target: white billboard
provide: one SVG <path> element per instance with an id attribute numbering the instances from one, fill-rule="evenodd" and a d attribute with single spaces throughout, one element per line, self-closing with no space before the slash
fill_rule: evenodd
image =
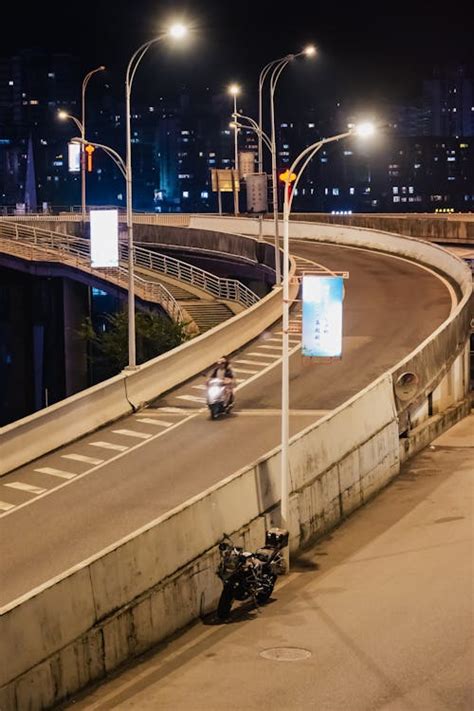
<path id="1" fill-rule="evenodd" d="M 268 181 L 266 173 L 255 173 L 247 175 L 246 180 L 247 211 L 253 213 L 266 213 L 268 210 Z"/>
<path id="2" fill-rule="evenodd" d="M 343 298 L 344 294 L 343 276 L 327 276 L 303 275 L 302 286 L 302 355 L 317 357 L 340 357 L 342 353 Z"/>
<path id="3" fill-rule="evenodd" d="M 74 143 L 68 143 L 68 172 L 80 172 L 80 161 L 81 145 Z"/>
<path id="4" fill-rule="evenodd" d="M 118 242 L 118 210 L 90 210 L 90 235 L 91 267 L 117 267 L 119 263 Z"/>

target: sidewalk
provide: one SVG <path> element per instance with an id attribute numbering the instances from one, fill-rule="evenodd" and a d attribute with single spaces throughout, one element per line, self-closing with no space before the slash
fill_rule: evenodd
<path id="1" fill-rule="evenodd" d="M 291 565 L 293 570 L 276 589 L 273 600 L 258 613 L 250 606 L 236 607 L 229 623 L 218 625 L 214 617 L 201 621 L 180 636 L 132 664 L 119 675 L 62 708 L 102 711 L 109 709 L 149 711 L 372 711 L 471 711 L 474 707 L 474 649 L 473 554 L 474 414 L 470 415 L 407 464 L 397 479 L 377 497 Z"/>

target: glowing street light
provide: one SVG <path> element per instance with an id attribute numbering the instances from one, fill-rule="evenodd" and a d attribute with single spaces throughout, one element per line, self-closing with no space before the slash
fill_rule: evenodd
<path id="1" fill-rule="evenodd" d="M 306 167 L 314 156 L 325 144 L 340 140 L 353 135 L 363 137 L 371 136 L 375 131 L 374 124 L 364 123 L 357 126 L 352 126 L 347 132 L 323 139 L 309 146 L 298 155 L 286 173 L 283 213 L 283 297 L 282 353 L 281 440 L 281 477 L 280 524 L 282 528 L 289 529 L 289 367 L 289 227 L 289 220 L 293 200 L 297 186 Z M 292 176 L 296 176 L 293 182 Z"/>
<path id="2" fill-rule="evenodd" d="M 237 105 L 236 103 L 237 97 L 240 93 L 240 86 L 234 83 L 228 87 L 228 92 L 233 98 L 233 117 L 237 117 Z M 238 171 L 238 141 L 237 137 L 238 131 L 238 127 L 236 122 L 234 122 L 234 167 L 235 171 Z M 239 212 L 238 199 L 238 193 L 234 188 L 234 213 L 236 216 Z M 233 183 L 234 186 L 234 180 Z"/>
<path id="3" fill-rule="evenodd" d="M 132 154 L 131 131 L 131 93 L 133 81 L 139 64 L 147 51 L 152 45 L 166 38 L 181 40 L 187 35 L 187 29 L 182 23 L 175 23 L 165 32 L 143 44 L 135 51 L 130 60 L 127 67 L 125 81 L 126 111 L 126 169 L 125 173 L 126 183 L 126 207 L 128 238 L 128 343 L 129 354 L 128 369 L 136 369 L 135 305 L 134 280 L 133 224 L 132 207 Z"/>
<path id="4" fill-rule="evenodd" d="M 274 99 L 277 84 L 282 72 L 289 63 L 298 57 L 302 56 L 313 57 L 316 53 L 316 48 L 312 45 L 308 45 L 301 52 L 294 54 L 290 54 L 268 63 L 262 70 L 259 77 L 259 118 L 258 123 L 261 130 L 263 129 L 263 120 L 262 97 L 264 83 L 268 75 L 270 75 L 270 109 L 271 127 L 272 183 L 274 224 L 276 285 L 279 285 L 281 281 L 281 273 L 279 243 L 278 208 L 277 156 Z M 259 172 L 263 172 L 263 148 L 262 139 L 260 138 L 258 146 L 258 158 Z"/>

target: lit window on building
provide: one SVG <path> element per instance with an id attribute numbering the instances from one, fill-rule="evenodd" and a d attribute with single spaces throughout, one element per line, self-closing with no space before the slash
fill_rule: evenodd
<path id="1" fill-rule="evenodd" d="M 315 128 L 315 124 L 313 123 L 308 123 L 308 128 Z"/>
<path id="2" fill-rule="evenodd" d="M 334 196 L 338 196 L 339 194 L 339 187 L 338 189 L 337 187 L 332 189 L 332 195 Z"/>
<path id="3" fill-rule="evenodd" d="M 288 124 L 286 123 L 281 123 L 280 126 L 282 128 L 287 128 L 288 126 Z"/>
<path id="4" fill-rule="evenodd" d="M 414 192 L 414 188 L 413 186 L 409 186 L 408 191 L 411 194 L 415 193 Z"/>
<path id="5" fill-rule="evenodd" d="M 181 132 L 181 136 L 182 135 L 184 136 L 189 135 L 189 131 L 187 130 L 182 130 Z"/>
<path id="6" fill-rule="evenodd" d="M 320 157 L 320 162 L 323 163 L 327 163 L 328 161 L 328 159 L 324 157 L 322 157 L 321 159 Z"/>
<path id="7" fill-rule="evenodd" d="M 392 189 L 393 194 L 396 195 L 398 194 L 398 188 L 397 186 L 393 186 Z"/>
<path id="8" fill-rule="evenodd" d="M 202 199 L 206 199 L 210 196 L 209 195 L 208 191 L 202 191 L 201 193 L 201 197 Z"/>
<path id="9" fill-rule="evenodd" d="M 347 156 L 353 155 L 353 152 L 349 150 L 344 150 L 344 155 Z"/>
<path id="10" fill-rule="evenodd" d="M 14 86 L 14 83 L 11 79 L 8 83 L 9 86 Z"/>
<path id="11" fill-rule="evenodd" d="M 55 73 L 53 72 L 49 72 L 48 74 L 48 78 L 53 79 L 55 78 Z"/>
<path id="12" fill-rule="evenodd" d="M 209 159 L 208 162 L 210 165 L 214 165 L 216 162 L 216 160 L 214 159 Z"/>
<path id="13" fill-rule="evenodd" d="M 400 202 L 400 197 L 398 196 L 393 196 L 393 202 L 396 203 Z"/>
<path id="14" fill-rule="evenodd" d="M 349 193 L 350 195 L 354 195 L 355 193 L 355 189 L 354 187 L 350 187 L 349 189 Z"/>
<path id="15" fill-rule="evenodd" d="M 30 105 L 38 105 L 40 101 L 33 99 L 29 101 Z"/>
<path id="16" fill-rule="evenodd" d="M 447 158 L 447 162 L 454 162 L 456 161 L 456 157 L 454 156 L 448 156 Z"/>
<path id="17" fill-rule="evenodd" d="M 183 191 L 182 195 L 184 199 L 185 198 L 189 198 L 189 191 Z"/>

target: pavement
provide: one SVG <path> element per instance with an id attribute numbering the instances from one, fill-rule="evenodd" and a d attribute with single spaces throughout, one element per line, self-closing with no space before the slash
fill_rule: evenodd
<path id="1" fill-rule="evenodd" d="M 399 476 L 374 499 L 352 515 L 347 521 L 293 562 L 291 573 L 280 581 L 269 604 L 259 611 L 246 604 L 236 605 L 228 622 L 220 623 L 212 614 L 136 661 L 103 683 L 60 708 L 93 711 L 117 710 L 212 711 L 420 711 L 472 711 L 474 707 L 474 593 L 473 576 L 474 414 L 469 415 L 404 466 Z"/>

